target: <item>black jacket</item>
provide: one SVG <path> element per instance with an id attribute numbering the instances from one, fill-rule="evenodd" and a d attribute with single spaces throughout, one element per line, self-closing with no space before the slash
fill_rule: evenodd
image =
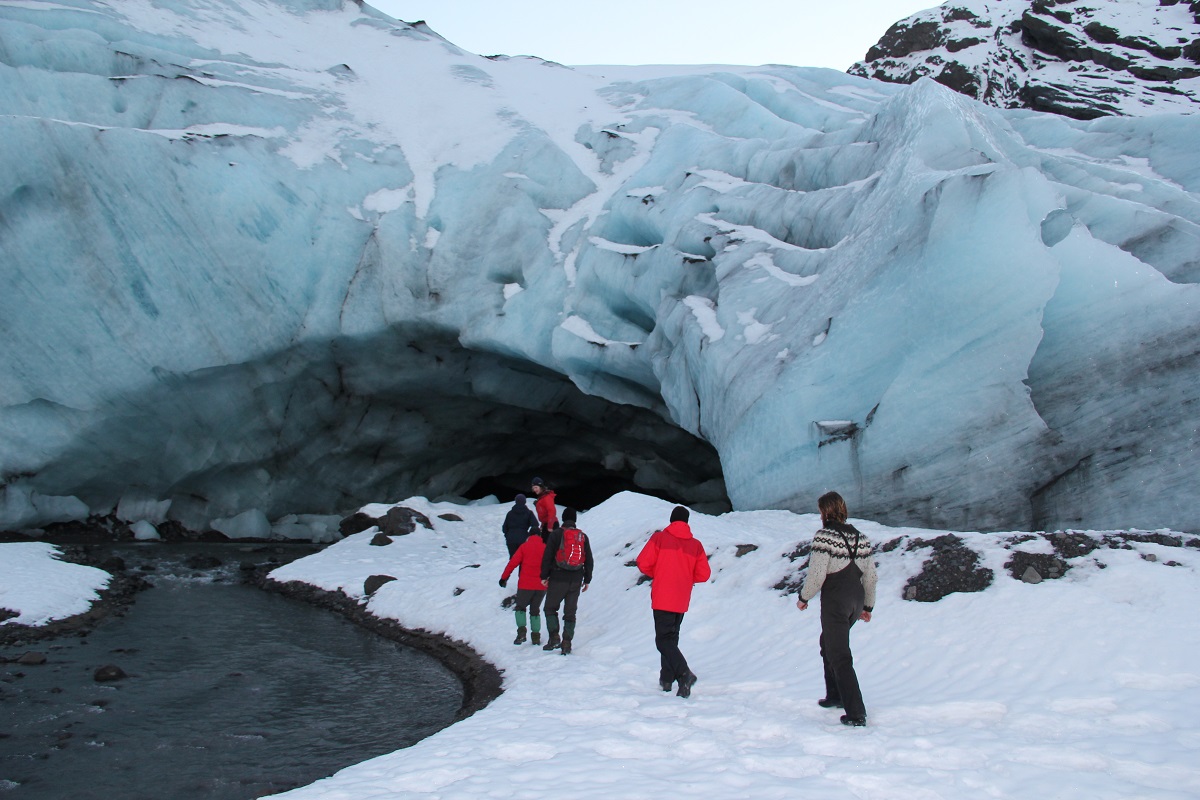
<path id="1" fill-rule="evenodd" d="M 526 540 L 530 534 L 540 532 L 540 525 L 535 514 L 527 505 L 514 503 L 513 507 L 509 510 L 503 523 L 502 528 L 506 543 L 518 546 Z"/>
<path id="2" fill-rule="evenodd" d="M 568 570 L 558 567 L 556 561 L 557 552 L 561 548 L 563 540 L 563 526 L 558 526 L 549 534 L 542 564 L 541 576 L 543 580 L 563 579 L 581 574 L 579 570 Z M 582 572 L 582 584 L 590 584 L 592 578 L 594 562 L 589 538 L 585 533 L 585 563 Z"/>

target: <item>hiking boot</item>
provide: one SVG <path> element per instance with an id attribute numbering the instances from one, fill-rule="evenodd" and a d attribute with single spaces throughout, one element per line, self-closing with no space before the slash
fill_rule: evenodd
<path id="1" fill-rule="evenodd" d="M 514 645 L 520 645 L 526 641 L 526 635 L 527 629 L 524 627 L 518 627 L 516 637 L 513 642 Z"/>
<path id="2" fill-rule="evenodd" d="M 560 638 L 558 633 L 552 632 L 549 636 L 547 643 L 541 648 L 545 651 L 551 651 L 559 647 L 560 643 Z"/>
<path id="3" fill-rule="evenodd" d="M 684 698 L 690 697 L 691 688 L 697 682 L 697 676 L 693 673 L 689 671 L 686 675 L 682 676 L 678 679 L 678 683 L 677 696 Z"/>
<path id="4" fill-rule="evenodd" d="M 858 716 L 842 715 L 839 720 L 843 725 L 855 727 L 861 727 L 866 725 L 866 721 L 865 716 Z"/>
<path id="5" fill-rule="evenodd" d="M 541 645 L 541 635 L 539 631 L 531 632 L 531 636 L 530 640 L 533 645 Z"/>
<path id="6" fill-rule="evenodd" d="M 563 638 L 561 641 L 561 652 L 564 656 L 570 654 L 572 647 L 572 640 L 569 638 Z"/>
<path id="7" fill-rule="evenodd" d="M 822 698 L 817 701 L 818 705 L 823 708 L 843 708 L 844 706 L 840 700 L 834 700 L 827 698 Z"/>
<path id="8" fill-rule="evenodd" d="M 674 680 L 660 677 L 659 681 L 660 687 L 663 692 L 670 692 L 673 687 Z"/>

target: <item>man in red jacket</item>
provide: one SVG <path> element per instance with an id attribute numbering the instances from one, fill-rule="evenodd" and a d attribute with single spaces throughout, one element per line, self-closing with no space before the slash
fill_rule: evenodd
<path id="1" fill-rule="evenodd" d="M 685 612 L 689 609 L 693 584 L 708 581 L 711 571 L 703 545 L 694 537 L 688 524 L 689 511 L 680 505 L 672 510 L 669 524 L 664 530 L 655 532 L 636 558 L 640 571 L 652 579 L 651 596 L 657 647 L 661 656 L 660 685 L 664 692 L 670 692 L 673 683 L 678 682 L 677 696 L 687 698 L 698 677 L 690 669 L 678 646 L 680 628 Z"/>

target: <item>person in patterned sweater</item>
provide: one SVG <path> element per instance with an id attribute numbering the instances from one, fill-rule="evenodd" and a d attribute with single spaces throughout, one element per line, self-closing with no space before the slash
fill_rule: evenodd
<path id="1" fill-rule="evenodd" d="M 870 541 L 853 526 L 846 523 L 848 512 L 844 499 L 837 492 L 829 492 L 819 498 L 818 504 L 823 526 L 814 536 L 807 574 L 796 606 L 803 611 L 817 594 L 821 594 L 821 622 L 820 651 L 823 663 L 826 694 L 817 704 L 827 708 L 842 707 L 846 713 L 839 719 L 844 725 L 861 726 L 866 725 L 866 712 L 854 666 L 849 640 L 849 630 L 858 619 L 868 623 L 872 617 L 877 579 Z"/>

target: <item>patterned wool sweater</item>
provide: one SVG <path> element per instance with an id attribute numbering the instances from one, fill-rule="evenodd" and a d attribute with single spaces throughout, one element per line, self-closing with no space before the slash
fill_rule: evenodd
<path id="1" fill-rule="evenodd" d="M 838 572 L 848 567 L 852 558 L 863 573 L 861 580 L 865 593 L 864 610 L 872 611 L 875 601 L 877 577 L 870 540 L 851 525 L 830 522 L 814 535 L 807 574 L 801 589 L 800 599 L 807 603 L 820 592 L 827 575 Z M 856 552 L 851 553 L 850 549 L 854 547 L 856 535 L 858 540 Z"/>

